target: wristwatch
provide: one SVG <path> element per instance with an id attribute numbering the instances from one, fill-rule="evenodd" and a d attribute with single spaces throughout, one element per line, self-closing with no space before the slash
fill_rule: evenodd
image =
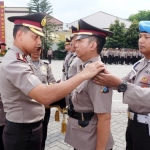
<path id="1" fill-rule="evenodd" d="M 125 92 L 127 89 L 127 83 L 122 83 L 120 84 L 119 84 L 118 88 L 118 92 Z"/>

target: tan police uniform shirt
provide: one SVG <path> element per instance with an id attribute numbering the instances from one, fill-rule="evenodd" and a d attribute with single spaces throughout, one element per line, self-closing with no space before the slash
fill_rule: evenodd
<path id="1" fill-rule="evenodd" d="M 2 72 L 0 75 L 0 82 L 1 96 L 4 107 L 4 111 L 6 112 L 6 119 L 13 122 L 20 123 L 31 123 L 39 121 L 43 119 L 44 118 L 45 110 L 43 105 L 32 99 L 28 96 L 29 92 L 38 85 L 42 84 L 40 80 L 34 75 L 32 70 L 28 63 L 25 60 L 23 52 L 17 47 L 16 46 L 12 46 L 12 48 L 7 52 L 2 61 L 1 66 L 0 72 Z M 18 58 L 17 54 L 18 55 L 20 56 Z"/>
<path id="2" fill-rule="evenodd" d="M 123 79 L 124 82 L 127 82 L 127 89 L 124 94 L 123 103 L 128 104 L 130 109 L 134 112 L 144 114 L 150 113 L 150 60 L 143 58 L 145 59 L 142 59 L 134 65 L 132 69 L 127 76 L 126 75 Z"/>
<path id="3" fill-rule="evenodd" d="M 54 77 L 51 69 L 51 64 L 50 66 L 49 62 L 39 59 L 39 61 L 38 66 L 34 65 L 33 61 L 30 59 L 28 61 L 33 70 L 34 74 L 38 77 L 43 84 L 48 85 L 50 83 L 54 83 L 52 84 L 56 83 L 56 81 Z"/>
<path id="4" fill-rule="evenodd" d="M 68 52 L 66 56 L 64 61 L 63 66 L 64 71 L 62 77 L 62 81 L 65 81 L 66 79 L 67 70 L 68 66 L 68 63 L 73 54 L 70 52 Z"/>
<path id="5" fill-rule="evenodd" d="M 1 98 L 1 89 L 0 92 L 0 126 L 6 125 L 5 124 L 5 113 L 3 108 L 3 104 Z M 0 64 L 1 66 L 1 62 Z"/>
<path id="6" fill-rule="evenodd" d="M 86 80 L 77 87 L 73 92 L 72 101 L 74 106 L 74 110 L 77 112 L 94 112 L 94 115 L 89 123 L 88 127 L 80 128 L 78 124 L 78 120 L 75 119 L 70 117 L 68 121 L 67 128 L 67 130 L 65 138 L 65 142 L 69 144 L 78 150 L 95 150 L 96 148 L 97 134 L 97 113 L 111 113 L 112 97 L 112 90 L 113 89 L 109 88 L 109 93 L 105 93 L 107 94 L 101 92 L 101 86 L 96 84 L 91 80 Z M 113 146 L 114 142 L 111 134 L 111 132 L 107 143 L 106 150 L 110 150 Z M 100 57 L 96 57 L 89 60 L 90 61 L 94 62 L 96 61 L 100 61 Z M 85 64 L 86 63 L 81 63 L 81 71 L 83 68 L 83 64 Z"/>
<path id="7" fill-rule="evenodd" d="M 73 56 L 73 58 L 70 62 L 67 74 L 68 78 L 68 79 L 76 75 L 79 71 L 79 65 L 81 62 L 81 61 L 76 55 L 75 53 Z M 69 103 L 69 97 L 73 96 L 72 95 L 71 92 L 69 95 L 65 96 L 66 104 L 68 107 Z"/>

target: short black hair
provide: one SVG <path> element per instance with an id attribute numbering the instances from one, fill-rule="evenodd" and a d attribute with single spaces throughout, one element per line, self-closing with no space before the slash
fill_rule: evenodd
<path id="1" fill-rule="evenodd" d="M 13 36 L 15 40 L 17 32 L 17 31 L 21 30 L 25 32 L 28 32 L 30 29 L 28 27 L 20 25 L 15 25 L 13 29 Z"/>
<path id="2" fill-rule="evenodd" d="M 100 54 L 106 42 L 106 39 L 102 37 L 94 36 L 89 36 L 88 39 L 89 37 L 89 42 L 95 41 L 97 44 L 97 53 Z"/>

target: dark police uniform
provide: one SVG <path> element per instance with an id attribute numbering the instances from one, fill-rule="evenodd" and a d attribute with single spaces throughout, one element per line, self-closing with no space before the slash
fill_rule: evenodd
<path id="1" fill-rule="evenodd" d="M 143 58 L 133 66 L 133 68 L 129 74 L 125 77 L 123 79 L 124 82 L 127 82 L 127 89 L 124 93 L 123 103 L 124 101 L 124 103 L 129 105 L 128 116 L 128 124 L 126 132 L 126 141 L 127 143 L 126 150 L 149 150 L 150 148 L 150 98 L 149 100 L 150 94 L 150 59 Z M 150 21 L 140 21 L 139 26 L 140 32 L 145 32 L 150 34 Z"/>
<path id="2" fill-rule="evenodd" d="M 67 130 L 65 138 L 65 142 L 69 144 L 78 150 L 95 150 L 96 148 L 97 136 L 97 113 L 111 113 L 112 93 L 112 89 L 110 88 L 108 93 L 102 93 L 101 91 L 101 87 L 93 82 L 92 80 L 87 80 L 81 84 L 73 91 L 72 96 L 72 101 L 73 105 L 71 106 L 70 104 L 68 111 L 69 118 L 67 126 Z M 86 23 L 82 20 L 80 20 L 79 23 L 79 29 L 80 27 L 79 34 L 77 38 L 78 39 L 87 38 L 91 35 L 95 36 L 95 32 L 98 34 L 96 35 L 104 38 L 108 35 L 112 35 L 112 33 L 108 31 L 100 30 Z M 79 71 L 82 71 L 85 66 L 88 62 L 91 62 L 100 61 L 100 57 L 98 55 L 97 57 L 91 58 L 86 62 L 82 62 L 80 59 Z M 113 146 L 113 139 L 111 133 L 110 133 L 106 147 L 106 150 L 110 150 Z M 93 33 L 89 33 L 93 31 Z"/>
<path id="3" fill-rule="evenodd" d="M 36 101 L 32 99 L 28 96 L 29 92 L 37 86 L 37 85 L 42 84 L 40 80 L 34 75 L 32 70 L 28 63 L 27 64 L 26 58 L 23 52 L 16 46 L 12 46 L 8 52 L 7 52 L 2 61 L 1 66 L 0 72 L 2 72 L 0 75 L 0 82 L 1 96 L 4 107 L 4 111 L 6 112 L 6 123 L 4 128 L 3 137 L 5 150 L 41 150 L 42 134 L 42 122 L 44 117 L 45 111 L 44 106 Z M 29 27 L 30 30 L 38 35 L 43 36 L 42 27 L 46 24 L 45 13 L 36 13 L 24 16 L 19 16 L 9 17 L 8 20 L 15 23 L 15 25 L 23 25 Z"/>

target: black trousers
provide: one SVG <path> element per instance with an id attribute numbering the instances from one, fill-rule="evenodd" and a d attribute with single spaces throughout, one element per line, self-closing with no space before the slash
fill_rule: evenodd
<path id="1" fill-rule="evenodd" d="M 50 117 L 50 109 L 45 109 L 45 114 L 43 124 L 42 122 L 43 128 L 42 127 L 43 134 L 42 141 L 41 150 L 44 150 L 45 149 L 45 145 L 47 137 L 47 133 L 48 125 Z"/>
<path id="2" fill-rule="evenodd" d="M 52 56 L 50 55 L 48 55 L 48 60 L 50 64 L 51 62 Z"/>
<path id="3" fill-rule="evenodd" d="M 0 126 L 0 150 L 4 150 L 4 146 L 2 138 L 4 126 Z"/>
<path id="4" fill-rule="evenodd" d="M 4 129 L 3 135 L 3 139 L 5 150 L 41 150 L 42 134 L 42 124 L 41 122 L 37 125 L 29 127 L 27 124 L 26 126 L 21 124 L 11 123 L 6 121 L 6 123 Z"/>
<path id="5" fill-rule="evenodd" d="M 146 124 L 139 123 L 135 121 L 129 120 L 128 119 L 128 124 L 126 132 L 126 150 L 150 150 L 150 138 L 148 129 L 148 125 Z"/>

